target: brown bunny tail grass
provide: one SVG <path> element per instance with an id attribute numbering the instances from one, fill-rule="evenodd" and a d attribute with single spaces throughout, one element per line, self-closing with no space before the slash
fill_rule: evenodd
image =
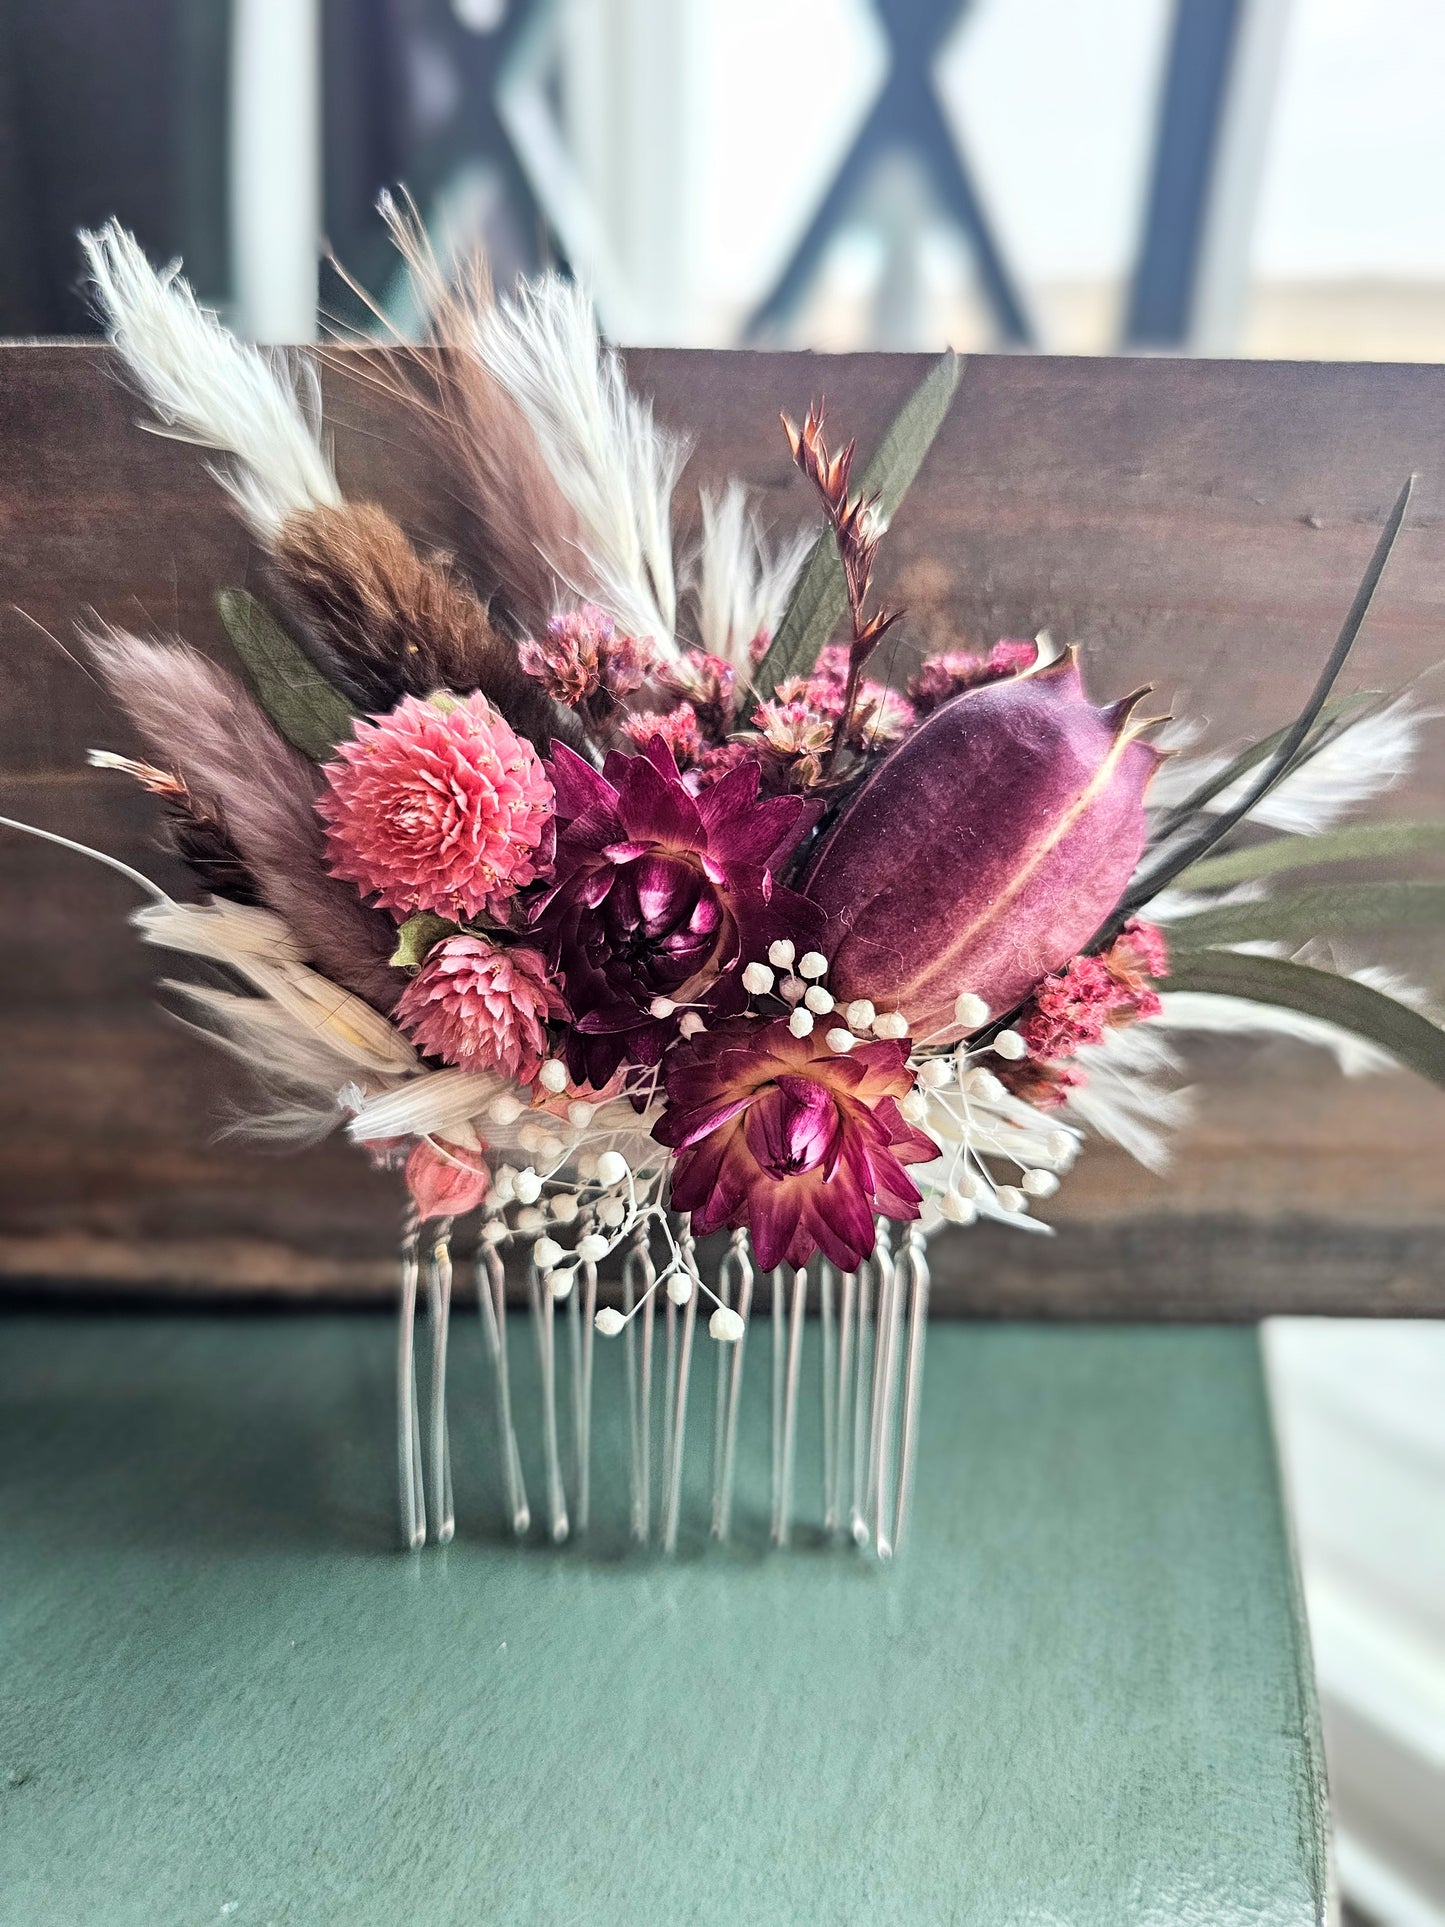
<path id="1" fill-rule="evenodd" d="M 569 737 L 575 732 L 545 692 L 520 669 L 515 643 L 497 632 L 478 600 L 441 558 L 421 555 L 391 516 L 377 505 L 367 503 L 304 511 L 286 519 L 270 548 L 283 591 L 319 646 L 337 664 L 357 698 L 368 710 L 388 710 L 404 695 L 426 696 L 438 689 L 483 693 L 514 726 L 544 750 L 554 735 Z"/>
<path id="2" fill-rule="evenodd" d="M 238 680 L 183 644 L 148 641 L 110 629 L 85 636 L 90 654 L 120 706 L 156 757 L 175 774 L 202 816 L 222 823 L 262 901 L 285 921 L 305 958 L 335 983 L 389 1013 L 407 979 L 388 962 L 395 945 L 395 928 L 385 914 L 364 904 L 353 886 L 332 877 L 326 866 L 324 829 L 314 805 L 322 780 L 314 764 L 279 736 L 260 707 Z"/>

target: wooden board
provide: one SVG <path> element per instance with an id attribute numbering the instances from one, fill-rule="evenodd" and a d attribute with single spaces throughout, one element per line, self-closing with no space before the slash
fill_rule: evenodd
<path id="1" fill-rule="evenodd" d="M 908 644 L 979 643 L 1040 628 L 1081 645 L 1094 689 L 1117 694 L 1151 678 L 1183 713 L 1204 713 L 1223 736 L 1268 728 L 1294 712 L 1329 644 L 1402 475 L 1423 471 L 1413 510 L 1359 653 L 1358 684 L 1395 685 L 1433 663 L 1445 636 L 1445 503 L 1437 457 L 1445 441 L 1445 369 L 983 358 L 969 363 L 954 411 L 885 547 L 885 592 L 909 606 Z M 0 1118 L 0 1277 L 44 1285 L 366 1294 L 389 1288 L 386 1251 L 397 1200 L 341 1145 L 282 1160 L 214 1136 L 239 1074 L 153 1010 L 154 963 L 124 928 L 128 887 L 96 869 L 9 838 L 0 839 L 4 1105 Z M 1445 1310 L 1445 1107 L 1438 1092 L 1406 1076 L 1349 1084 L 1307 1053 L 1278 1047 L 1199 1053 L 1200 1120 L 1168 1176 L 1156 1179 L 1107 1149 L 1092 1149 L 1049 1212 L 1067 1235 L 1049 1242 L 986 1229 L 940 1247 L 940 1303 L 975 1311 L 1248 1317 L 1270 1309 L 1407 1313 Z M 82 345 L 0 347 L 0 509 L 0 808 L 156 866 L 146 805 L 82 764 L 87 746 L 125 746 L 125 733 L 81 674 L 33 625 L 65 639 L 84 610 L 222 649 L 213 591 L 256 575 L 244 538 L 195 450 L 141 432 L 106 350 Z M 925 365 L 918 357 L 667 352 L 629 358 L 664 418 L 698 438 L 688 485 L 737 472 L 752 480 L 778 523 L 809 512 L 775 419 L 825 389 L 833 419 L 869 448 Z M 394 410 L 355 377 L 359 359 L 326 380 L 343 485 L 393 506 L 416 532 L 446 541 L 450 507 Z M 1445 811 L 1445 760 L 1436 751 L 1387 803 L 1393 813 Z M 1439 959 L 1399 952 L 1417 976 L 1440 982 Z"/>
<path id="2" fill-rule="evenodd" d="M 914 1540 L 891 1569 L 803 1532 L 795 1551 L 766 1552 L 767 1348 L 753 1347 L 746 1381 L 737 1544 L 721 1550 L 689 1534 L 675 1562 L 625 1550 L 620 1349 L 599 1346 L 595 1541 L 561 1550 L 503 1543 L 475 1323 L 453 1327 L 453 1426 L 459 1530 L 446 1552 L 393 1553 L 390 1321 L 369 1317 L 0 1319 L 0 1648 L 0 1927 L 159 1927 L 224 1919 L 279 1927 L 670 1922 L 1139 1927 L 1198 1921 L 1213 1927 L 1321 1927 L 1329 1916 L 1324 1793 L 1308 1653 L 1289 1556 L 1253 1332 L 937 1325 L 930 1339 Z M 712 1375 L 694 1380 L 688 1465 L 706 1488 Z M 528 1478 L 538 1480 L 528 1334 L 516 1344 Z M 797 1468 L 801 1494 L 817 1490 L 817 1414 L 811 1400 Z"/>

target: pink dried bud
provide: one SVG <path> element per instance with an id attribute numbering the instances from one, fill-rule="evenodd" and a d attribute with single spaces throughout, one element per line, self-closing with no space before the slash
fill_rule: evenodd
<path id="1" fill-rule="evenodd" d="M 624 729 L 627 736 L 638 748 L 645 750 L 654 737 L 661 737 L 671 751 L 679 770 L 687 770 L 697 763 L 703 752 L 703 742 L 697 714 L 691 704 L 683 702 L 669 712 L 642 711 L 634 713 L 625 720 Z"/>
<path id="2" fill-rule="evenodd" d="M 999 1064 L 997 1074 L 1010 1094 L 1036 1109 L 1045 1111 L 1059 1108 L 1066 1104 L 1071 1090 L 1083 1087 L 1088 1081 L 1085 1072 L 1073 1064 L 1026 1058 L 1017 1062 Z"/>
<path id="3" fill-rule="evenodd" d="M 1031 641 L 1004 640 L 995 644 L 986 657 L 967 650 L 948 651 L 926 659 L 907 685 L 907 693 L 921 714 L 928 714 L 962 691 L 1019 674 L 1034 666 L 1038 656 L 1038 645 Z"/>
<path id="4" fill-rule="evenodd" d="M 1102 710 L 1088 703 L 1072 654 L 1041 673 L 972 690 L 933 713 L 853 796 L 819 846 L 806 885 L 835 932 L 829 987 L 840 1002 L 864 997 L 907 1015 L 913 1035 L 957 1034 L 953 1003 L 961 987 L 977 993 L 995 1011 L 1007 1011 L 1078 951 L 1118 903 L 1146 839 L 1143 795 L 1160 757 L 1125 727 L 1136 697 Z"/>
<path id="5" fill-rule="evenodd" d="M 419 1142 L 406 1163 L 406 1183 L 421 1222 L 443 1217 L 460 1217 L 480 1206 L 490 1189 L 490 1174 L 481 1153 L 445 1140 L 423 1140 Z"/>
<path id="6" fill-rule="evenodd" d="M 772 631 L 764 625 L 756 633 L 749 643 L 747 653 L 749 663 L 753 666 L 759 664 L 767 653 L 772 643 Z"/>
<path id="7" fill-rule="evenodd" d="M 537 950 L 523 945 L 504 948 L 482 938 L 461 934 L 438 943 L 398 1001 L 395 1016 L 402 1029 L 421 1049 L 450 1066 L 473 1071 L 493 1071 L 522 1084 L 531 1083 L 548 1051 L 547 1022 L 564 1014 L 565 1007 L 551 983 L 545 960 Z"/>

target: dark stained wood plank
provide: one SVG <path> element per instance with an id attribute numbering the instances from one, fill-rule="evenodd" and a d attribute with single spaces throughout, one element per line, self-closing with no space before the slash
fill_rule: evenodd
<path id="1" fill-rule="evenodd" d="M 1445 369 L 1393 367 L 980 358 L 966 368 L 957 405 L 886 545 L 885 590 L 910 608 L 899 648 L 982 642 L 1042 627 L 1082 647 L 1094 688 L 1114 694 L 1145 680 L 1226 735 L 1271 727 L 1295 708 L 1334 632 L 1402 475 L 1422 470 L 1412 513 L 1359 652 L 1358 683 L 1393 686 L 1432 664 L 1445 634 L 1445 494 L 1436 465 L 1445 437 Z M 395 1194 L 341 1145 L 280 1157 L 216 1136 L 217 1120 L 239 1095 L 241 1073 L 153 1008 L 165 960 L 132 941 L 127 886 L 100 871 L 6 836 L 0 839 L 4 1106 L 0 1119 L 0 1277 L 38 1286 L 370 1295 L 387 1289 Z M 1252 1316 L 1271 1309 L 1401 1313 L 1445 1310 L 1445 1102 L 1406 1076 L 1347 1083 L 1306 1052 L 1228 1047 L 1199 1053 L 1200 1119 L 1169 1176 L 1156 1179 L 1107 1149 L 1091 1149 L 1051 1210 L 1064 1235 L 1048 1241 L 984 1229 L 937 1245 L 941 1303 L 987 1315 Z M 107 351 L 86 345 L 0 346 L 0 809 L 100 844 L 166 879 L 146 803 L 83 765 L 88 746 L 126 746 L 125 732 L 84 676 L 34 625 L 68 641 L 80 613 L 173 632 L 222 653 L 214 590 L 258 576 L 246 540 L 195 450 L 142 432 Z M 776 423 L 822 390 L 838 428 L 873 443 L 927 363 L 919 357 L 666 353 L 631 355 L 632 372 L 666 419 L 697 437 L 687 483 L 747 475 L 780 525 L 809 512 Z M 369 357 L 341 352 L 325 377 L 344 485 L 391 505 L 415 531 L 445 544 L 454 512 L 398 411 L 363 379 Z M 1445 758 L 1432 755 L 1390 801 L 1391 811 L 1445 812 Z M 1440 961 L 1400 952 L 1420 976 Z"/>

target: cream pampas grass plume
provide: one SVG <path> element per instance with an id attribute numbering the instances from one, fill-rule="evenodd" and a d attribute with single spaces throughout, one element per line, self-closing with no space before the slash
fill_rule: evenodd
<path id="1" fill-rule="evenodd" d="M 387 963 L 396 939 L 388 918 L 363 904 L 353 887 L 328 875 L 323 827 L 314 805 L 322 781 L 315 767 L 278 735 L 256 702 L 236 679 L 181 643 L 151 643 L 121 631 L 105 630 L 85 637 L 91 654 L 116 699 L 155 755 L 176 772 L 202 808 L 220 815 L 264 902 L 284 920 L 306 958 L 333 980 L 383 1011 L 390 1009 L 406 980 Z"/>
<path id="2" fill-rule="evenodd" d="M 320 401 L 316 373 L 308 361 L 277 356 L 237 341 L 212 313 L 202 310 L 175 266 L 157 273 L 131 235 L 113 220 L 98 232 L 80 236 L 112 343 L 124 359 L 164 431 L 233 458 L 233 464 L 215 470 L 255 534 L 267 540 L 287 516 L 317 506 L 336 506 L 342 498 L 319 437 Z"/>
<path id="3" fill-rule="evenodd" d="M 816 539 L 816 529 L 800 529 L 771 550 L 745 484 L 733 479 L 722 491 L 700 489 L 701 533 L 691 586 L 699 643 L 704 650 L 734 665 L 746 678 L 752 666 L 752 645 L 760 639 L 771 640 L 798 575 Z"/>
<path id="4" fill-rule="evenodd" d="M 492 308 L 481 317 L 479 351 L 486 368 L 522 408 L 557 483 L 580 523 L 576 551 L 546 557 L 554 570 L 576 593 L 599 604 L 625 632 L 651 640 L 662 654 L 675 654 L 676 598 L 670 504 L 687 452 L 686 444 L 657 425 L 650 405 L 629 392 L 619 356 L 600 342 L 587 293 L 556 274 L 546 274 Z"/>

